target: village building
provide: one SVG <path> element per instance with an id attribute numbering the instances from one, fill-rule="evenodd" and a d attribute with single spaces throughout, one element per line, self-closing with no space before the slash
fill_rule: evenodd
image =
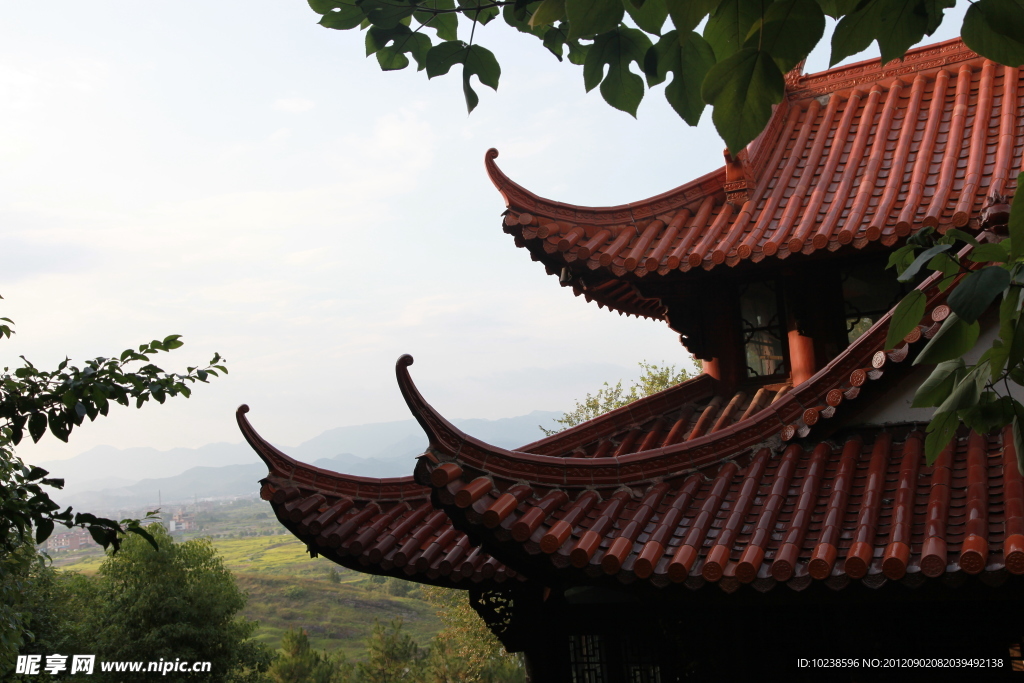
<path id="1" fill-rule="evenodd" d="M 88 530 L 80 528 L 75 528 L 62 533 L 54 533 L 47 540 L 45 544 L 45 549 L 49 552 L 71 551 L 94 547 L 99 549 L 99 546 L 92 537 Z"/>
<path id="2" fill-rule="evenodd" d="M 172 532 L 191 531 L 195 531 L 197 527 L 194 514 L 183 509 L 180 509 L 174 513 L 168 523 L 168 531 Z"/>
<path id="3" fill-rule="evenodd" d="M 644 682 L 745 679 L 736 675 L 784 671 L 788 680 L 868 680 L 812 665 L 815 658 L 951 657 L 1000 658 L 1004 669 L 1020 636 L 1024 557 L 1024 487 L 1010 433 L 960 433 L 931 466 L 925 462 L 923 444 L 931 410 L 911 407 L 914 391 L 931 370 L 911 363 L 950 312 L 938 274 L 919 282 L 928 304 L 917 328 L 892 350 L 884 349 L 891 311 L 906 291 L 886 264 L 890 253 L 923 227 L 965 229 L 982 241 L 1001 240 L 1024 149 L 1024 91 L 1019 70 L 985 61 L 956 40 L 910 51 L 902 62 L 867 61 L 814 74 L 790 73 L 784 98 L 763 134 L 720 169 L 662 195 L 618 207 L 589 208 L 544 199 L 507 178 L 488 151 L 485 168 L 508 205 L 500 226 L 536 261 L 584 300 L 623 314 L 664 320 L 705 369 L 694 379 L 510 452 L 464 434 L 432 408 L 412 383 L 409 355 L 397 361 L 398 386 L 431 444 L 405 479 L 367 479 L 319 469 L 289 458 L 256 433 L 241 406 L 238 425 L 270 470 L 260 490 L 283 524 L 315 553 L 358 571 L 469 590 L 473 604 L 508 649 L 525 652 L 533 681 Z"/>

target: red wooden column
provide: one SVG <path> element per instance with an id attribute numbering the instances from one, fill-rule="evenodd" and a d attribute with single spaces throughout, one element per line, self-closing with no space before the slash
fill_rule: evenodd
<path id="1" fill-rule="evenodd" d="M 811 337 L 802 335 L 798 329 L 790 329 L 788 333 L 789 352 L 792 382 L 794 387 L 802 383 L 814 375 L 816 371 L 814 347 L 814 341 Z"/>

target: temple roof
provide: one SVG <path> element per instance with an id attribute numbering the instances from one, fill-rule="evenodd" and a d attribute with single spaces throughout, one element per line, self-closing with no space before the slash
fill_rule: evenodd
<path id="1" fill-rule="evenodd" d="M 1024 489 L 1010 435 L 962 434 L 933 466 L 925 466 L 923 455 L 924 425 L 911 423 L 881 427 L 841 427 L 838 417 L 857 407 L 863 390 L 884 404 L 884 388 L 898 386 L 902 372 L 950 313 L 936 273 L 919 286 L 928 299 L 923 321 L 895 350 L 883 350 L 891 312 L 811 379 L 774 400 L 748 410 L 733 424 L 727 404 L 740 405 L 742 400 L 707 402 L 703 424 L 728 425 L 673 442 L 667 436 L 674 412 L 715 391 L 714 380 L 700 377 L 514 452 L 494 447 L 459 431 L 424 400 L 409 377 L 410 356 L 398 361 L 399 384 L 412 411 L 429 436 L 430 446 L 417 467 L 418 478 L 433 487 L 435 504 L 498 559 L 546 585 L 642 580 L 659 587 L 681 582 L 694 589 L 713 581 L 730 591 L 747 582 L 764 591 L 782 581 L 799 590 L 817 578 L 838 589 L 855 579 L 875 588 L 890 579 L 919 584 L 925 577 L 987 573 L 990 579 L 1024 571 Z"/>
<path id="2" fill-rule="evenodd" d="M 396 367 L 399 388 L 430 441 L 411 478 L 371 479 L 330 472 L 295 461 L 258 436 L 240 407 L 238 425 L 270 470 L 261 490 L 282 523 L 316 552 L 353 569 L 442 585 L 491 587 L 509 580 L 551 586 L 623 582 L 657 589 L 680 583 L 694 589 L 712 582 L 731 592 L 746 582 L 763 591 L 781 582 L 801 590 L 817 579 L 838 590 L 856 580 L 874 587 L 893 579 L 916 585 L 933 576 L 955 582 L 976 573 L 990 583 L 1024 572 L 1024 487 L 1010 435 L 961 433 L 932 466 L 924 463 L 922 423 L 859 427 L 853 417 L 862 407 L 884 405 L 906 375 L 911 361 L 950 313 L 946 298 L 959 282 L 942 291 L 938 272 L 917 286 L 927 299 L 923 319 L 894 349 L 884 349 L 891 311 L 812 376 L 796 386 L 757 379 L 726 385 L 705 374 L 511 452 L 460 432 L 423 398 L 410 377 L 411 356 L 402 356 Z M 575 207 L 538 198 L 502 175 L 489 151 L 487 169 L 509 205 L 504 224 L 515 240 L 587 298 L 626 313 L 665 318 L 666 307 L 648 285 L 661 276 L 688 279 L 719 265 L 892 244 L 922 226 L 984 228 L 984 201 L 1012 190 L 1024 150 L 1019 71 L 980 59 L 957 40 L 913 51 L 903 63 L 882 66 L 878 60 L 788 79 L 786 97 L 765 133 L 719 171 L 648 201 L 608 208 Z M 1000 239 L 983 230 L 980 241 Z"/>
<path id="3" fill-rule="evenodd" d="M 782 582 L 800 591 L 817 579 L 838 590 L 855 581 L 877 588 L 890 579 L 918 586 L 927 578 L 945 577 L 955 584 L 967 575 L 984 574 L 988 582 L 1005 580 L 1006 573 L 1024 574 L 1024 489 L 1009 431 L 995 435 L 961 434 L 931 467 L 923 459 L 923 424 L 899 427 L 862 429 L 828 441 L 786 445 L 773 441 L 744 451 L 737 456 L 629 486 L 541 486 L 519 483 L 508 485 L 482 471 L 422 460 L 441 502 L 457 526 L 487 533 L 484 544 L 494 553 L 546 585 L 647 582 L 657 588 L 682 583 L 693 590 L 714 582 L 729 593 L 746 583 L 763 592 Z"/>
<path id="4" fill-rule="evenodd" d="M 884 65 L 874 60 L 787 79 L 786 95 L 763 134 L 722 168 L 656 197 L 615 207 L 585 207 L 547 200 L 514 183 L 496 165 L 497 150 L 486 153 L 486 170 L 508 204 L 503 227 L 554 275 L 570 268 L 563 282 L 577 293 L 621 312 L 655 318 L 664 317 L 663 303 L 641 285 L 648 280 L 677 273 L 817 252 L 865 248 L 876 242 L 889 246 L 922 226 L 959 227 L 969 225 L 988 197 L 1012 191 L 1024 151 L 1024 127 L 1020 126 L 1022 86 L 1019 69 L 997 65 L 974 54 L 958 39 L 908 52 L 904 60 Z"/>
<path id="5" fill-rule="evenodd" d="M 243 405 L 237 411 L 236 418 L 243 435 L 268 467 L 268 476 L 261 481 L 260 497 L 269 502 L 280 522 L 306 544 L 311 556 L 323 555 L 338 564 L 358 571 L 407 579 L 413 577 L 421 583 L 464 588 L 470 585 L 491 586 L 523 577 L 472 545 L 465 534 L 454 529 L 445 512 L 434 509 L 430 501 L 430 490 L 410 477 L 377 479 L 340 474 L 294 460 L 263 439 L 247 421 L 248 406 Z"/>
<path id="6" fill-rule="evenodd" d="M 412 358 L 403 355 L 396 368 L 400 390 L 431 442 L 411 478 L 369 479 L 330 472 L 292 460 L 256 434 L 239 408 L 238 425 L 270 470 L 261 491 L 283 523 L 312 550 L 353 569 L 443 585 L 488 586 L 529 577 L 549 586 L 615 581 L 660 587 L 681 583 L 693 589 L 714 582 L 730 592 L 746 582 L 763 591 L 781 582 L 800 590 L 817 578 L 836 590 L 856 579 L 874 588 L 891 579 L 917 585 L 927 577 L 984 574 L 991 583 L 1009 573 L 1024 574 L 1024 483 L 1017 469 L 1011 435 L 961 434 L 932 467 L 923 462 L 923 425 L 913 423 L 883 427 L 830 427 L 869 391 L 877 402 L 950 312 L 944 301 L 952 289 L 939 290 L 937 273 L 919 286 L 928 300 L 922 323 L 894 350 L 882 351 L 890 315 L 885 316 L 813 378 L 795 388 L 766 385 L 756 392 L 724 394 L 718 381 L 703 375 L 512 452 L 494 447 L 461 432 L 423 399 L 408 373 Z"/>

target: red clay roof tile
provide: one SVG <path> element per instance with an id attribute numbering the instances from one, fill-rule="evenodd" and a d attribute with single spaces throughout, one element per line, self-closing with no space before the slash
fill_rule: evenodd
<path id="1" fill-rule="evenodd" d="M 887 246 L 922 226 L 962 227 L 979 214 L 987 197 L 1011 191 L 1024 149 L 1024 129 L 1017 124 L 1021 73 L 1017 68 L 998 66 L 972 53 L 959 39 L 911 51 L 903 62 L 884 65 L 875 60 L 789 80 L 786 98 L 764 133 L 726 167 L 657 197 L 621 206 L 598 208 L 570 205 L 541 198 L 510 180 L 495 164 L 496 150 L 487 152 L 487 171 L 507 202 L 506 229 L 555 275 L 567 266 L 611 278 L 582 287 L 579 278 L 569 280 L 577 294 L 624 313 L 661 319 L 666 311 L 659 300 L 636 287 L 648 277 L 725 265 L 850 246 L 858 250 L 879 239 Z M 744 201 L 728 187 L 739 182 L 751 186 Z M 750 180 L 729 181 L 739 166 Z"/>

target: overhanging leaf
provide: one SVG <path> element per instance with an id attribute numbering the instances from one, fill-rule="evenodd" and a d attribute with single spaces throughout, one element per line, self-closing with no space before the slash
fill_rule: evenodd
<path id="1" fill-rule="evenodd" d="M 463 72 L 463 88 L 469 113 L 474 110 L 480 99 L 470 85 L 470 78 L 475 75 L 482 84 L 497 90 L 500 76 L 500 67 L 493 53 L 479 45 L 469 45 L 466 50 Z"/>
<path id="2" fill-rule="evenodd" d="M 36 412 L 29 417 L 28 424 L 29 433 L 32 438 L 33 442 L 38 442 L 43 435 L 45 434 L 47 425 L 47 419 L 45 414 L 40 412 Z"/>
<path id="3" fill-rule="evenodd" d="M 404 68 L 408 65 L 409 61 L 405 53 L 412 54 L 417 63 L 419 71 L 424 68 L 426 55 L 431 47 L 430 39 L 422 33 L 413 31 L 406 26 L 400 24 L 392 29 L 384 29 L 377 27 L 371 27 L 367 30 L 365 39 L 367 55 L 375 53 L 382 70 L 396 70 Z"/>
<path id="4" fill-rule="evenodd" d="M 962 421 L 974 431 L 980 434 L 985 434 L 1011 423 L 1014 418 L 1014 400 L 1009 396 L 998 396 L 995 392 L 987 391 L 982 394 L 978 403 L 974 407 L 961 412 Z"/>
<path id="5" fill-rule="evenodd" d="M 877 0 L 880 5 L 878 16 L 880 22 L 876 27 L 876 37 L 881 53 L 881 64 L 886 64 L 895 59 L 901 59 L 909 48 L 922 40 L 929 25 L 928 15 L 921 0 Z"/>
<path id="6" fill-rule="evenodd" d="M 1018 318 L 1013 333 L 1013 338 L 1009 345 L 1009 349 L 1007 355 L 1007 361 L 1006 366 L 1012 369 L 1017 367 L 1024 359 L 1024 314 Z"/>
<path id="7" fill-rule="evenodd" d="M 498 7 L 481 2 L 481 0 L 457 0 L 457 3 L 462 10 L 463 15 L 471 21 L 477 22 L 481 25 L 485 25 L 498 16 L 500 11 Z"/>
<path id="8" fill-rule="evenodd" d="M 1024 201 L 1016 201 L 1016 197 L 1011 205 L 1011 209 L 1008 224 L 1011 246 L 1011 254 L 1012 258 L 1016 259 L 1024 255 Z M 1024 172 L 1018 175 L 1016 188 L 1024 187 Z"/>
<path id="9" fill-rule="evenodd" d="M 970 260 L 976 262 L 989 262 L 1004 263 L 1009 260 L 1009 249 L 1010 243 L 1005 240 L 1001 242 L 980 244 L 973 248 L 969 256 Z"/>
<path id="10" fill-rule="evenodd" d="M 462 63 L 465 59 L 466 43 L 460 41 L 447 41 L 434 46 L 428 52 L 425 59 L 428 78 L 433 78 L 437 76 L 447 74 L 454 65 Z"/>
<path id="11" fill-rule="evenodd" d="M 858 0 L 817 0 L 825 14 L 834 19 L 838 19 L 844 15 L 854 11 L 858 3 Z"/>
<path id="12" fill-rule="evenodd" d="M 907 49 L 922 39 L 930 24 L 928 11 L 922 0 L 867 0 L 858 5 L 857 9 L 843 17 L 837 25 L 832 40 L 830 67 L 847 57 L 865 50 L 876 39 L 880 49 L 883 64 L 903 57 Z"/>
<path id="13" fill-rule="evenodd" d="M 962 358 L 943 362 L 938 364 L 927 379 L 921 385 L 915 393 L 911 407 L 917 408 L 938 406 L 944 401 L 960 378 L 959 373 L 964 370 L 965 364 Z"/>
<path id="14" fill-rule="evenodd" d="M 666 88 L 665 96 L 678 115 L 691 126 L 696 126 L 706 105 L 701 95 L 701 86 L 708 71 L 715 63 L 714 53 L 710 46 L 698 33 L 691 31 L 680 38 L 677 31 L 669 31 L 646 53 L 645 64 L 649 87 L 664 81 L 668 73 L 673 73 L 673 80 Z"/>
<path id="15" fill-rule="evenodd" d="M 999 266 L 988 266 L 973 272 L 964 279 L 949 296 L 948 302 L 952 310 L 962 319 L 968 322 L 974 322 L 985 311 L 998 295 L 1009 286 L 1011 279 L 1010 273 L 1006 268 Z"/>
<path id="16" fill-rule="evenodd" d="M 939 330 L 935 335 L 926 345 L 915 359 L 912 365 L 935 363 L 941 363 L 961 356 L 972 348 L 976 342 L 980 333 L 980 327 L 977 322 L 969 323 L 960 318 L 957 314 L 951 313 L 943 323 Z"/>
<path id="17" fill-rule="evenodd" d="M 960 423 L 960 419 L 955 412 L 947 413 L 935 413 L 926 430 L 925 449 L 926 461 L 928 465 L 932 465 L 944 448 L 948 445 L 955 435 Z"/>
<path id="18" fill-rule="evenodd" d="M 339 30 L 349 30 L 359 26 L 362 21 L 366 18 L 362 8 L 356 5 L 354 0 L 350 2 L 342 3 L 343 2 L 329 3 L 334 6 L 325 10 L 319 24 L 324 27 Z"/>
<path id="19" fill-rule="evenodd" d="M 946 399 L 937 409 L 936 413 L 947 413 L 971 408 L 978 403 L 987 375 L 985 371 L 987 365 L 980 363 L 968 372 L 957 384 Z"/>
<path id="20" fill-rule="evenodd" d="M 885 348 L 890 349 L 894 347 L 904 339 L 919 323 L 924 314 L 926 305 L 926 298 L 924 292 L 915 289 L 908 293 L 897 305 L 890 319 Z"/>
<path id="21" fill-rule="evenodd" d="M 668 11 L 664 0 L 646 0 L 639 7 L 630 0 L 623 0 L 626 11 L 639 28 L 650 34 L 660 35 L 667 17 Z"/>
<path id="22" fill-rule="evenodd" d="M 979 0 L 970 5 L 965 14 L 961 31 L 961 35 L 966 45 L 979 54 L 999 63 L 1016 67 L 1024 65 L 1024 5 L 1018 0 Z"/>
<path id="23" fill-rule="evenodd" d="M 51 519 L 44 518 L 36 520 L 36 529 L 35 538 L 37 544 L 41 544 L 47 540 L 52 533 L 55 525 Z"/>
<path id="24" fill-rule="evenodd" d="M 417 3 L 417 8 L 414 12 L 413 17 L 422 24 L 431 29 L 435 30 L 438 38 L 444 41 L 457 40 L 458 20 L 457 14 L 450 12 L 432 12 L 428 10 L 450 10 L 455 8 L 455 0 L 422 0 Z"/>
<path id="25" fill-rule="evenodd" d="M 565 18 L 566 14 L 566 0 L 544 0 L 536 9 L 531 17 L 529 24 L 532 27 L 539 27 L 553 24 Z"/>
<path id="26" fill-rule="evenodd" d="M 867 0 L 854 11 L 847 14 L 840 19 L 834 30 L 831 41 L 830 68 L 846 58 L 863 51 L 875 40 L 880 0 Z"/>
<path id="27" fill-rule="evenodd" d="M 401 23 L 405 19 L 412 16 L 415 6 L 402 0 L 356 0 L 357 4 L 371 24 L 383 28 L 393 28 Z"/>
<path id="28" fill-rule="evenodd" d="M 770 53 L 782 72 L 788 72 L 801 60 L 805 58 L 822 37 L 825 27 L 825 17 L 819 5 L 813 0 L 779 0 L 771 4 L 765 13 L 763 20 L 758 19 L 751 28 L 745 42 L 745 47 L 759 47 Z"/>
<path id="29" fill-rule="evenodd" d="M 912 263 L 915 258 L 916 249 L 914 245 L 907 244 L 899 248 L 890 254 L 886 268 L 895 268 L 898 274 L 902 274 L 907 267 Z"/>
<path id="30" fill-rule="evenodd" d="M 706 16 L 713 12 L 722 0 L 665 0 L 668 11 L 676 30 L 684 33 L 694 30 Z"/>
<path id="31" fill-rule="evenodd" d="M 912 263 L 903 271 L 897 279 L 901 282 L 908 282 L 912 280 L 924 265 L 930 261 L 935 256 L 952 248 L 951 244 L 940 244 L 929 248 L 916 257 Z"/>
<path id="32" fill-rule="evenodd" d="M 763 17 L 772 0 L 722 0 L 708 20 L 703 33 L 704 37 L 713 48 L 716 59 L 719 63 L 741 50 L 752 26 Z"/>
<path id="33" fill-rule="evenodd" d="M 622 0 L 565 0 L 565 10 L 569 25 L 569 38 L 574 39 L 607 33 L 618 27 L 624 15 L 624 8 Z"/>
<path id="34" fill-rule="evenodd" d="M 735 155 L 760 134 L 771 117 L 772 106 L 780 102 L 784 94 L 785 84 L 783 75 L 768 52 L 751 48 L 744 48 L 723 61 L 719 61 L 708 71 L 702 86 L 702 98 L 714 107 L 713 118 L 716 128 L 725 141 L 730 152 Z"/>
<path id="35" fill-rule="evenodd" d="M 643 79 L 630 71 L 630 65 L 635 62 L 641 67 L 645 55 L 651 47 L 650 39 L 640 30 L 620 26 L 611 31 L 598 36 L 587 54 L 584 66 L 584 83 L 588 92 L 600 85 L 601 94 L 608 104 L 635 117 L 638 106 L 644 95 L 644 86 Z"/>

